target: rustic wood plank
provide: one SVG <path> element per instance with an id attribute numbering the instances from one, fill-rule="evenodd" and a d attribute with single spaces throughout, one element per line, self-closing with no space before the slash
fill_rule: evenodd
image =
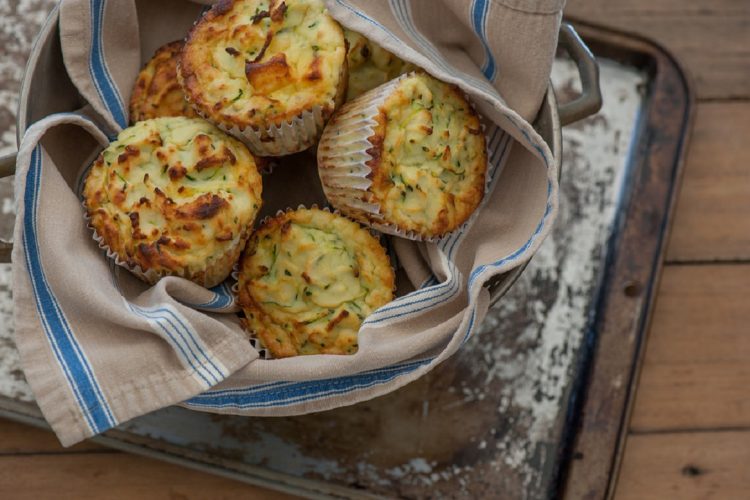
<path id="1" fill-rule="evenodd" d="M 709 432 L 656 434 L 631 436 L 628 440 L 615 497 L 616 500 L 678 499 L 682 500 L 716 498 L 731 499 L 750 498 L 750 474 L 747 467 L 750 462 L 750 431 L 738 432 Z"/>
<path id="2" fill-rule="evenodd" d="M 284 499 L 293 497 L 261 488 L 169 464 L 124 453 L 101 454 L 97 453 L 83 453 L 79 454 L 14 456 L 0 457 L 0 498 L 12 498 L 18 500 L 48 498 L 52 495 L 56 498 L 74 498 L 79 500 L 109 498 L 137 499 L 142 500 L 171 498 L 176 499 L 269 499 Z"/>
<path id="3" fill-rule="evenodd" d="M 106 449 L 90 442 L 84 442 L 69 448 L 63 448 L 52 432 L 39 429 L 26 425 L 4 419 L 0 419 L 0 455 L 42 453 L 55 453 L 76 452 L 97 450 L 99 451 Z"/>
<path id="4" fill-rule="evenodd" d="M 639 384 L 630 428 L 634 431 L 725 428 L 750 426 L 750 326 L 750 308 L 748 300 L 750 296 L 750 265 L 720 265 L 680 266 L 674 265 L 664 269 Z"/>
<path id="5" fill-rule="evenodd" d="M 598 0 L 568 0 L 564 14 L 579 19 L 647 36 L 667 47 L 682 61 L 693 76 L 698 98 L 750 98 L 750 87 L 746 84 L 750 76 L 750 36 L 747 31 L 750 20 L 750 3 L 743 0 L 693 0 L 689 2 L 674 0 L 630 0 L 626 2 L 602 2 Z"/>
<path id="6" fill-rule="evenodd" d="M 744 131 L 750 130 L 750 102 L 736 103 L 703 103 L 698 105 L 696 119 L 676 209 L 674 223 L 667 254 L 667 261 L 716 260 L 727 260 L 750 259 L 750 167 L 750 151 Z M 748 27 L 748 43 L 750 46 L 750 27 Z"/>

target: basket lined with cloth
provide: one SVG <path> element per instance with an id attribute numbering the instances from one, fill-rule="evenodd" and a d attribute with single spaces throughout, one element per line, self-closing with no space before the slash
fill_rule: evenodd
<path id="1" fill-rule="evenodd" d="M 130 91 L 143 61 L 160 45 L 183 37 L 203 7 L 187 1 L 147 2 L 100 0 L 62 0 L 60 7 L 60 34 L 66 69 L 88 106 L 79 112 L 51 115 L 28 128 L 19 150 L 16 189 L 18 205 L 13 259 L 16 336 L 26 375 L 42 411 L 64 445 L 69 445 L 147 412 L 178 403 L 195 410 L 258 416 L 294 415 L 326 410 L 379 396 L 413 381 L 453 354 L 474 332 L 489 308 L 488 280 L 528 261 L 549 231 L 557 210 L 557 172 L 551 150 L 530 124 L 545 96 L 561 18 L 562 0 L 520 2 L 513 0 L 392 0 L 388 2 L 329 0 L 325 3 L 334 19 L 443 81 L 457 85 L 468 94 L 485 121 L 488 150 L 488 192 L 471 223 L 435 242 L 417 242 L 394 238 L 391 242 L 403 274 L 400 296 L 365 319 L 359 332 L 359 350 L 351 356 L 315 355 L 273 360 L 262 359 L 241 328 L 229 283 L 208 290 L 181 278 L 166 277 L 150 287 L 102 256 L 83 217 L 79 196 L 82 174 L 111 136 L 127 126 Z M 310 188 L 302 183 L 280 186 L 286 206 L 296 206 Z"/>

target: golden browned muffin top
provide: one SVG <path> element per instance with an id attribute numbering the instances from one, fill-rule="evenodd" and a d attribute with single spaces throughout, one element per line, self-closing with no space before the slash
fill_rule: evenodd
<path id="1" fill-rule="evenodd" d="M 249 231 L 260 208 L 262 185 L 253 157 L 244 145 L 202 119 L 170 117 L 142 121 L 122 131 L 114 142 L 101 153 L 87 174 L 83 195 L 90 223 L 109 248 L 131 267 L 138 266 L 144 271 L 153 270 L 162 275 L 190 276 L 202 285 L 212 286 L 224 278 L 231 266 L 222 265 L 224 276 L 207 278 L 203 274 L 212 264 L 225 258 L 227 253 L 235 253 L 235 259 L 248 237 Z"/>
<path id="2" fill-rule="evenodd" d="M 401 75 L 417 69 L 416 66 L 401 59 L 360 34 L 344 28 L 345 37 L 348 43 L 347 59 L 348 63 L 348 83 L 347 100 L 350 100 L 368 91 Z"/>
<path id="3" fill-rule="evenodd" d="M 481 202 L 484 193 L 487 162 L 485 139 L 478 116 L 458 87 L 440 81 L 422 72 L 417 72 L 402 79 L 380 107 L 375 135 L 369 139 L 374 145 L 370 152 L 373 157 L 368 163 L 372 170 L 370 191 L 373 195 L 372 202 L 378 203 L 385 222 L 395 226 L 403 232 L 413 232 L 426 237 L 440 236 L 455 229 L 468 219 Z"/>
<path id="4" fill-rule="evenodd" d="M 362 321 L 376 309 L 392 300 L 395 279 L 387 254 L 377 239 L 357 224 L 339 215 L 315 208 L 286 212 L 265 221 L 252 236 L 241 262 L 239 278 L 239 301 L 246 315 L 244 322 L 248 330 L 256 334 L 275 357 L 284 357 L 302 354 L 350 354 L 358 351 L 357 334 Z"/>
<path id="5" fill-rule="evenodd" d="M 190 33 L 179 66 L 179 74 L 188 97 L 204 116 L 227 127 L 263 129 L 289 121 L 305 111 L 320 107 L 324 117 L 330 116 L 346 85 L 346 56 L 345 41 L 342 29 L 328 14 L 322 0 L 236 0 L 219 2 L 196 24 Z"/>
<path id="6" fill-rule="evenodd" d="M 151 118 L 177 116 L 196 117 L 196 113 L 188 103 L 177 79 L 177 60 L 183 45 L 183 41 L 175 41 L 160 47 L 139 73 L 130 100 L 130 124 Z"/>

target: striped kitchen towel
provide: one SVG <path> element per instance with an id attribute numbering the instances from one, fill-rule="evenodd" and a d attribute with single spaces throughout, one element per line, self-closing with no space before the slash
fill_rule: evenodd
<path id="1" fill-rule="evenodd" d="M 389 240 L 405 275 L 399 297 L 367 318 L 359 332 L 359 351 L 353 356 L 311 356 L 274 360 L 263 359 L 241 331 L 228 282 L 209 291 L 179 278 L 164 278 L 151 288 L 107 260 L 93 240 L 83 218 L 78 191 L 84 171 L 109 138 L 127 125 L 130 91 L 139 68 L 158 46 L 184 36 L 204 6 L 184 0 L 62 0 L 59 11 L 62 52 L 69 76 L 89 105 L 86 112 L 57 114 L 39 121 L 26 132 L 18 155 L 16 241 L 13 255 L 16 334 L 25 372 L 42 411 L 66 446 L 150 411 L 178 403 L 195 410 L 246 415 L 282 416 L 316 412 L 366 400 L 392 391 L 416 379 L 453 354 L 476 331 L 489 306 L 488 280 L 528 262 L 548 232 L 556 214 L 558 193 L 556 159 L 531 124 L 545 96 L 564 0 L 325 0 L 331 15 L 346 27 L 359 32 L 443 80 L 457 84 L 468 93 L 486 121 L 489 160 L 487 196 L 469 225 L 435 243 L 418 243 L 396 238 Z M 284 194 L 264 191 L 264 195 L 294 207 L 310 187 L 283 185 Z"/>

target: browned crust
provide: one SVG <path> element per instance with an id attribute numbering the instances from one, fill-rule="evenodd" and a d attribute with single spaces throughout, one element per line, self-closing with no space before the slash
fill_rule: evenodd
<path id="1" fill-rule="evenodd" d="M 178 80 L 177 73 L 177 62 L 183 46 L 183 41 L 177 40 L 166 44 L 157 49 L 152 57 L 143 67 L 136 78 L 129 105 L 130 124 L 147 119 L 168 116 L 175 116 L 196 117 L 197 115 L 187 101 Z"/>
<path id="2" fill-rule="evenodd" d="M 473 182 L 461 197 L 462 201 L 466 202 L 466 208 L 455 214 L 452 223 L 449 219 L 448 209 L 442 209 L 432 227 L 423 232 L 422 236 L 429 237 L 440 236 L 455 230 L 466 222 L 480 204 L 483 198 L 485 189 L 487 161 L 486 154 L 486 139 L 481 130 L 479 116 L 473 107 L 469 105 L 465 94 L 457 85 L 445 84 L 449 86 L 449 91 L 466 103 L 469 119 L 477 124 L 477 129 L 467 129 L 470 134 L 479 136 L 481 140 L 479 161 L 482 161 L 482 175 L 477 175 Z M 386 192 L 391 182 L 387 170 L 382 166 L 383 148 L 386 133 L 387 113 L 381 106 L 378 114 L 373 118 L 377 124 L 373 127 L 373 133 L 368 139 L 372 146 L 365 151 L 372 157 L 365 163 L 371 170 L 367 177 L 373 182 L 371 186 L 363 197 L 363 201 L 374 203 L 380 203 L 377 193 Z M 413 231 L 413 228 L 404 227 L 389 221 L 378 219 L 373 219 L 371 213 L 360 211 L 351 212 L 347 209 L 348 214 L 366 223 L 384 223 L 393 225 L 403 232 Z M 442 155 L 452 155 L 448 144 Z M 456 197 L 449 193 L 451 204 Z M 325 161 L 321 167 L 325 169 Z"/>
<path id="3" fill-rule="evenodd" d="M 240 260 L 238 302 L 246 317 L 253 316 L 259 318 L 258 323 L 266 325 L 274 325 L 273 319 L 265 311 L 263 305 L 254 300 L 251 293 L 252 281 L 246 278 L 251 270 L 252 258 L 255 254 L 260 240 L 267 234 L 274 233 L 286 234 L 296 211 L 288 211 L 269 218 L 265 219 L 252 235 Z M 242 319 L 242 324 L 245 329 L 258 337 L 275 358 L 281 358 L 301 355 L 300 347 L 307 339 L 301 329 L 303 325 L 295 321 L 292 322 L 293 328 L 284 332 L 289 342 L 278 343 L 279 333 L 264 329 L 252 330 L 247 320 Z M 363 248 L 363 252 L 376 260 L 378 268 L 384 271 L 379 277 L 384 280 L 383 287 L 392 293 L 395 288 L 395 276 L 388 255 L 378 240 L 368 234 L 367 248 Z M 342 310 L 326 324 L 325 330 L 330 333 L 337 325 L 351 315 L 348 311 Z M 336 346 L 332 343 L 325 343 L 324 347 L 319 347 L 319 354 L 349 354 L 344 349 Z M 303 272 L 302 277 L 305 282 L 309 283 L 309 277 Z M 367 230 L 360 228 L 363 232 Z"/>
<path id="4" fill-rule="evenodd" d="M 275 55 L 265 62 L 247 62 L 245 65 L 245 73 L 248 80 L 254 88 L 258 89 L 262 92 L 275 86 L 277 80 L 281 79 L 288 78 L 290 74 L 290 68 L 287 62 L 285 53 Z"/>
<path id="5" fill-rule="evenodd" d="M 204 97 L 197 75 L 202 62 L 193 60 L 188 50 L 183 50 L 178 58 L 177 71 L 181 87 L 193 107 L 199 109 L 203 116 L 229 129 L 236 126 L 242 131 L 249 127 L 259 131 L 270 125 L 279 125 L 290 122 L 311 109 L 303 108 L 280 111 L 276 110 L 273 116 L 264 116 L 262 126 L 256 109 L 249 110 L 244 120 L 236 116 L 227 116 L 220 112 L 222 104 L 208 101 Z M 185 40 L 185 46 L 195 43 L 202 43 L 199 39 L 200 33 L 204 26 L 214 22 L 231 13 L 235 0 L 222 0 L 206 11 L 190 30 Z M 325 122 L 331 117 L 338 106 L 344 102 L 348 83 L 347 60 L 346 56 L 348 44 L 343 33 L 343 29 L 339 28 L 345 48 L 335 96 L 332 103 L 321 105 L 321 112 Z M 252 76 L 268 85 L 282 74 L 287 63 L 285 57 L 283 66 L 278 60 L 265 66 L 246 67 L 248 78 Z M 277 22 L 283 18 L 283 13 L 287 7 L 284 1 L 271 0 L 269 11 L 258 12 L 256 16 L 269 17 Z M 256 63 L 263 57 L 273 35 L 270 31 L 262 50 L 249 64 Z M 268 76 L 260 76 L 257 70 L 268 71 Z M 307 81 L 315 81 L 314 78 Z"/>
<path id="6" fill-rule="evenodd" d="M 128 145 L 112 164 L 109 176 L 102 185 L 89 184 L 88 177 L 84 190 L 84 203 L 90 225 L 106 247 L 116 254 L 118 260 L 131 269 L 149 273 L 148 277 L 137 273 L 142 279 L 152 282 L 153 272 L 158 276 L 172 275 L 184 277 L 204 286 L 213 287 L 227 276 L 249 237 L 248 227 L 239 232 L 239 244 L 223 247 L 224 254 L 210 256 L 203 270 L 193 271 L 187 267 L 186 257 L 194 246 L 203 247 L 213 240 L 220 242 L 232 241 L 236 233 L 226 224 L 227 217 L 217 217 L 222 213 L 232 209 L 230 200 L 213 193 L 205 193 L 188 202 L 179 203 L 170 198 L 158 187 L 153 187 L 151 198 L 141 197 L 133 206 L 135 211 L 142 206 L 156 211 L 166 220 L 172 222 L 169 227 L 156 229 L 144 234 L 142 215 L 124 205 L 126 198 L 126 184 L 120 189 L 121 181 L 113 166 L 123 173 L 138 168 L 140 149 L 134 145 Z M 216 163 L 236 163 L 237 159 L 226 145 L 213 157 Z M 168 167 L 167 172 L 171 182 L 180 182 L 188 170 L 180 164 Z M 105 170 L 104 154 L 100 154 L 89 172 Z M 201 221 L 210 221 L 216 232 L 213 236 L 203 231 Z M 113 214 L 104 207 L 112 204 L 119 210 Z M 144 184 L 150 183 L 147 173 L 143 179 Z M 113 189 L 117 189 L 113 196 L 108 195 Z M 262 200 L 257 199 L 258 210 Z M 245 147 L 236 141 L 237 147 Z M 186 186 L 180 186 L 179 192 Z"/>

